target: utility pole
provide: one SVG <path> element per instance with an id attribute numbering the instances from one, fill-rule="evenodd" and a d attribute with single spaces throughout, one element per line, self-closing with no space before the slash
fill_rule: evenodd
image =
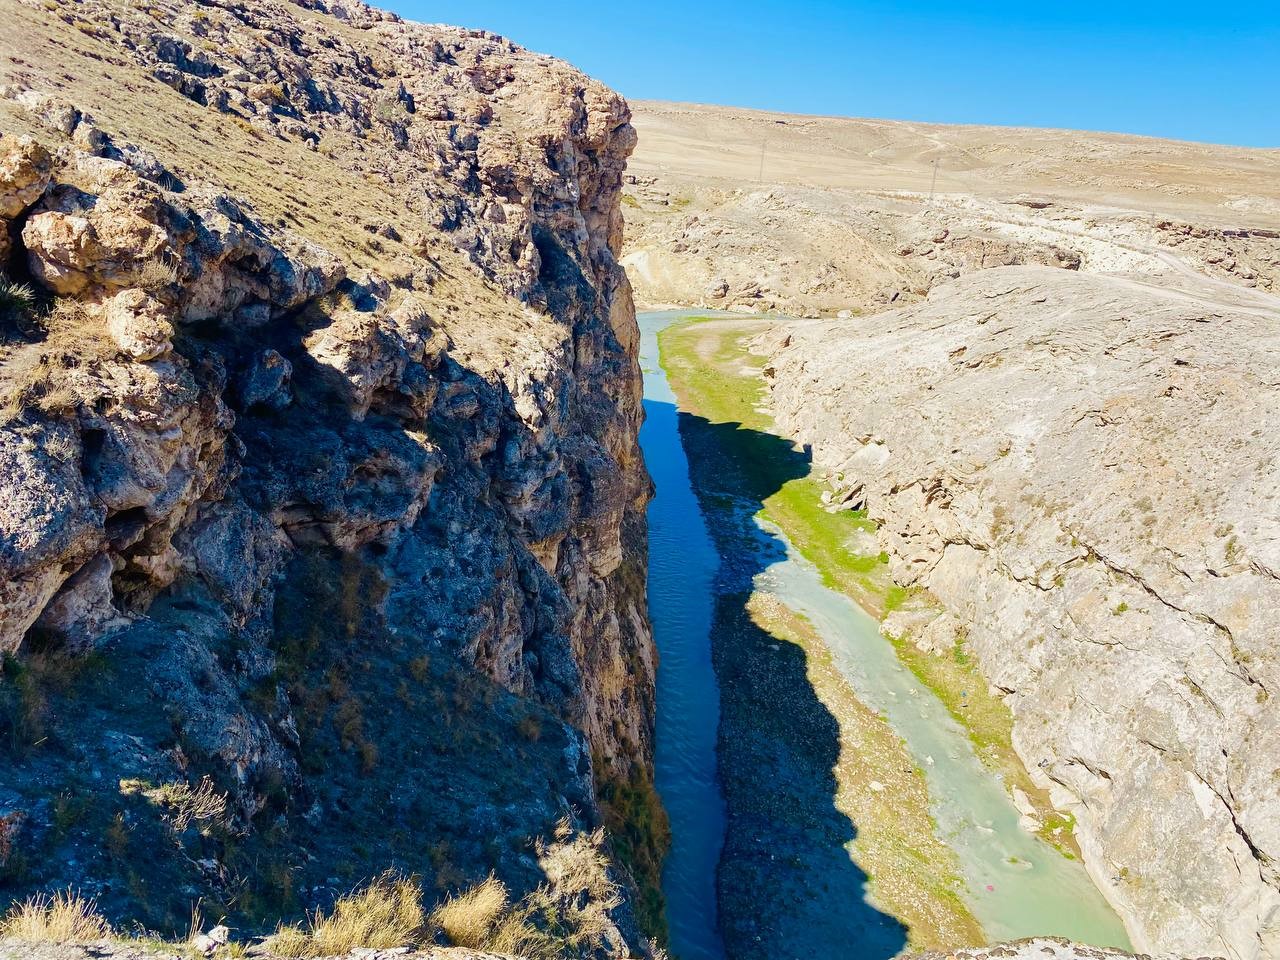
<path id="1" fill-rule="evenodd" d="M 933 163 L 933 167 L 931 185 L 928 204 L 931 206 L 934 196 L 935 191 L 938 167 L 938 160 L 936 157 Z"/>
<path id="2" fill-rule="evenodd" d="M 763 183 L 763 176 L 765 160 L 766 140 L 762 138 L 758 175 L 758 181 Z"/>

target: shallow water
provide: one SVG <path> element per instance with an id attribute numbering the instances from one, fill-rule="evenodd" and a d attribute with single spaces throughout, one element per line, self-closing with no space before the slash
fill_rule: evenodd
<path id="1" fill-rule="evenodd" d="M 1071 860 L 1019 826 L 1019 815 L 1001 782 L 978 760 L 967 737 L 940 700 L 903 667 L 890 643 L 880 635 L 878 622 L 842 594 L 824 587 L 820 573 L 786 542 L 787 558 L 770 565 L 756 580 L 757 586 L 807 617 L 829 648 L 837 667 L 862 703 L 886 716 L 926 776 L 939 837 L 956 852 L 967 887 L 963 897 L 991 941 L 1054 934 L 1098 946 L 1130 947 L 1124 928 L 1079 861 Z M 757 521 L 773 542 L 786 539 L 775 525 Z"/>
<path id="2" fill-rule="evenodd" d="M 1002 785 L 978 760 L 967 737 L 941 702 L 901 665 L 890 643 L 880 635 L 877 622 L 842 594 L 826 588 L 817 570 L 796 552 L 777 527 L 759 520 L 765 566 L 755 585 L 807 617 L 831 651 L 834 662 L 862 703 L 886 716 L 926 775 L 939 835 L 956 852 L 966 886 L 963 896 L 991 941 L 1053 934 L 1096 945 L 1129 946 L 1124 928 L 1078 861 L 1071 861 L 1018 825 L 1019 815 Z M 658 492 L 649 509 L 650 584 L 649 603 L 660 660 L 657 688 L 656 784 L 671 818 L 672 848 L 663 875 L 672 954 L 684 960 L 718 960 L 724 953 L 716 928 L 715 875 L 725 829 L 724 803 L 716 780 L 716 741 L 719 701 L 710 645 L 714 579 L 719 562 L 689 479 L 688 464 L 680 440 L 675 399 L 658 364 L 657 332 L 686 313 L 641 314 L 641 362 L 644 369 L 646 421 L 640 440 Z M 778 559 L 777 543 L 785 545 L 786 559 Z"/>

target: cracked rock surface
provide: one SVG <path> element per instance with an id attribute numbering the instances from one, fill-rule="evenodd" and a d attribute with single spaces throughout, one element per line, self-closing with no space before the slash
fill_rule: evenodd
<path id="1" fill-rule="evenodd" d="M 891 616 L 885 627 L 943 653 L 962 639 L 1014 713 L 1014 747 L 1057 804 L 1075 815 L 1086 864 L 1143 949 L 1249 958 L 1280 956 L 1280 669 L 1276 625 L 1280 620 L 1280 420 L 1280 312 L 1264 297 L 1243 298 L 1214 286 L 1168 287 L 1136 277 L 1085 274 L 1042 267 L 1008 267 L 978 272 L 933 288 L 922 303 L 859 320 L 788 322 L 766 337 L 772 402 L 782 427 L 808 445 L 843 506 L 864 507 L 878 523 L 895 581 L 924 588 L 938 603 Z"/>

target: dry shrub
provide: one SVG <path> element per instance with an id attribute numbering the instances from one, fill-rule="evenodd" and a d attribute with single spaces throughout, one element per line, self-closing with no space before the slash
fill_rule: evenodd
<path id="1" fill-rule="evenodd" d="M 25 320 L 27 315 L 35 305 L 35 291 L 27 284 L 12 281 L 0 274 L 0 319 L 18 322 Z"/>
<path id="2" fill-rule="evenodd" d="M 174 261 L 164 258 L 157 258 L 146 261 L 137 276 L 137 285 L 145 290 L 154 292 L 163 290 L 178 282 L 180 274 L 178 266 Z"/>
<path id="3" fill-rule="evenodd" d="M 121 792 L 128 794 L 139 793 L 155 805 L 163 809 L 165 819 L 176 833 L 182 833 L 193 823 L 210 826 L 225 826 L 229 823 L 227 795 L 217 791 L 209 777 L 203 777 L 195 787 L 184 781 L 176 781 L 153 787 L 144 781 L 132 780 L 121 781 Z"/>
<path id="4" fill-rule="evenodd" d="M 434 909 L 429 919 L 433 926 L 441 930 L 455 946 L 477 949 L 484 948 L 509 905 L 509 898 L 506 886 L 492 874 L 486 880 L 465 891 L 452 895 Z"/>
<path id="5" fill-rule="evenodd" d="M 418 943 L 426 920 L 421 904 L 421 890 L 416 880 L 386 873 L 364 888 L 339 899 L 328 915 L 318 909 L 303 926 L 281 927 L 267 942 L 268 952 L 286 958 L 328 957 L 345 954 L 357 948 L 389 949 Z"/>
<path id="6" fill-rule="evenodd" d="M 568 929 L 565 937 L 574 948 L 586 945 L 596 948 L 602 946 L 604 935 L 614 925 L 608 914 L 622 903 L 618 886 L 609 876 L 607 859 L 603 852 L 604 834 L 600 828 L 589 834 L 580 834 L 566 842 L 569 830 L 568 822 L 562 821 L 557 827 L 557 836 L 562 841 L 552 846 L 539 845 L 539 863 L 549 883 L 549 895 L 557 901 Z"/>
<path id="7" fill-rule="evenodd" d="M 52 895 L 40 894 L 12 908 L 0 923 L 0 936 L 9 937 L 29 942 L 62 944 L 99 941 L 113 936 L 108 923 L 97 913 L 95 901 L 68 890 Z"/>
<path id="8" fill-rule="evenodd" d="M 532 923 L 533 917 L 546 909 L 548 905 L 543 903 L 539 894 L 544 890 L 540 887 L 528 898 L 504 914 L 483 947 L 490 952 L 536 960 L 552 960 L 562 954 L 557 939 Z"/>

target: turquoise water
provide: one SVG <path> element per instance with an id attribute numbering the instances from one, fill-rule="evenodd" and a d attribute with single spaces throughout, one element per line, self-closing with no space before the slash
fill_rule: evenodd
<path id="1" fill-rule="evenodd" d="M 881 635 L 877 621 L 842 594 L 824 587 L 820 573 L 787 542 L 787 558 L 770 565 L 756 580 L 757 589 L 771 594 L 809 619 L 831 652 L 835 664 L 861 702 L 886 717 L 926 776 L 939 837 L 956 852 L 967 887 L 962 895 L 991 941 L 1053 934 L 1097 946 L 1131 947 L 1122 924 L 1079 861 L 1069 859 L 1019 825 L 1019 815 L 1003 785 L 978 759 L 968 738 L 940 700 L 900 663 L 891 644 Z M 757 521 L 773 543 L 786 539 L 775 525 Z"/>
<path id="2" fill-rule="evenodd" d="M 808 618 L 831 652 L 836 666 L 861 701 L 886 717 L 926 775 L 939 836 L 956 852 L 966 886 L 962 894 L 991 941 L 1052 934 L 1100 946 L 1130 946 L 1122 925 L 1083 868 L 1019 826 L 1019 814 L 1000 781 L 978 760 L 966 735 L 939 700 L 903 667 L 874 620 L 844 595 L 826 588 L 817 570 L 797 553 L 778 528 L 760 519 L 762 570 L 755 585 Z M 689 480 L 688 464 L 680 440 L 675 399 L 658 364 L 657 333 L 684 312 L 641 314 L 641 362 L 644 369 L 646 422 L 640 439 L 657 492 L 649 510 L 650 610 L 660 661 L 657 682 L 656 784 L 672 821 L 672 849 L 663 876 L 673 955 L 683 960 L 718 960 L 725 954 L 716 928 L 715 875 L 725 829 L 724 803 L 716 779 L 716 737 L 720 710 L 710 644 L 714 580 L 719 562 Z M 778 544 L 785 546 L 785 558 L 779 560 Z"/>

